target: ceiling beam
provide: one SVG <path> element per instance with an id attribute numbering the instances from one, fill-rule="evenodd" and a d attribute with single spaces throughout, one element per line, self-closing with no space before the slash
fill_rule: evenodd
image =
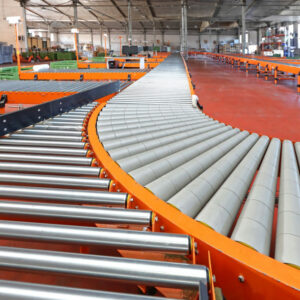
<path id="1" fill-rule="evenodd" d="M 55 10 L 61 14 L 62 14 L 70 19 L 71 22 L 74 20 L 67 14 L 63 12 L 63 11 L 56 7 L 52 5 L 47 1 L 46 0 L 42 0 L 42 2 L 43 2 L 49 6 L 49 7 L 53 7 Z"/>

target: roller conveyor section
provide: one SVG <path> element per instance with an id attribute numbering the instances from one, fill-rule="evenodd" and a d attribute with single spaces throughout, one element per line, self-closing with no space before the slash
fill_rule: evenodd
<path id="1" fill-rule="evenodd" d="M 270 250 L 272 231 L 272 227 L 275 203 L 276 189 L 278 174 L 280 154 L 280 140 L 274 138 L 270 143 L 259 170 L 241 213 L 231 237 L 231 238 L 260 252 L 266 255 L 270 255 Z"/>
<path id="2" fill-rule="evenodd" d="M 65 274 L 71 276 L 106 278 L 114 280 L 132 283 L 146 284 L 154 286 L 160 286 L 182 288 L 199 288 L 200 281 L 206 285 L 208 280 L 208 273 L 206 267 L 198 265 L 136 259 L 123 258 L 97 255 L 79 254 L 51 251 L 33 250 L 20 248 L 6 247 L 0 247 L 0 267 L 10 270 L 37 272 L 43 274 L 51 273 L 56 274 Z"/>
<path id="3" fill-rule="evenodd" d="M 129 172 L 132 177 L 141 184 L 145 185 L 161 177 L 167 173 L 175 170 L 197 156 L 198 156 L 212 148 L 218 144 L 233 136 L 237 134 L 239 130 L 237 129 L 233 129 L 225 132 L 217 136 L 204 141 L 191 147 L 187 149 L 184 149 L 166 157 Z"/>
<path id="4" fill-rule="evenodd" d="M 252 181 L 253 177 L 264 154 L 269 142 L 269 138 L 263 135 L 252 148 L 229 176 L 222 186 L 218 188 L 213 196 L 201 212 L 197 215 L 196 220 L 201 222 L 207 225 L 213 229 L 225 235 L 228 235 L 238 212 Z"/>
<path id="5" fill-rule="evenodd" d="M 60 92 L 71 93 L 69 92 L 77 93 L 89 90 L 97 87 L 101 85 L 105 84 L 105 82 L 79 82 L 57 81 L 32 81 L 28 80 L 24 81 L 14 80 L 8 81 L 0 81 L 0 91 L 19 92 Z"/>
<path id="6" fill-rule="evenodd" d="M 198 156 L 189 161 L 152 182 L 146 185 L 153 193 L 165 201 L 169 200 L 168 202 L 187 214 L 189 215 L 195 213 L 197 212 L 194 207 L 201 205 L 197 199 L 195 203 L 195 196 L 190 198 L 188 203 L 185 202 L 186 196 L 182 199 L 180 199 L 180 195 L 188 191 L 190 185 L 197 185 L 196 182 L 198 181 L 203 172 L 213 165 L 219 159 L 235 147 L 241 148 L 241 151 L 246 151 L 248 146 L 252 141 L 252 139 L 244 141 L 249 132 L 243 132 L 236 135 Z M 191 211 L 190 214 L 181 206 L 185 206 L 187 210 Z M 178 199 L 181 204 L 177 203 L 177 199 Z M 157 183 L 161 181 L 163 185 Z M 233 153 L 231 156 L 235 156 Z M 194 206 L 191 206 L 194 202 Z M 241 143 L 241 146 L 238 144 Z M 170 197 L 174 196 L 174 198 Z"/>
<path id="7" fill-rule="evenodd" d="M 50 285 L 39 284 L 25 283 L 12 281 L 0 280 L 0 299 L 3 300 L 60 300 L 64 299 L 73 300 L 137 300 L 176 300 L 172 298 L 146 296 L 112 292 L 108 292 L 91 290 L 74 288 L 69 288 Z"/>
<path id="8" fill-rule="evenodd" d="M 224 124 L 220 124 L 212 123 L 216 125 L 209 124 L 204 124 L 197 129 L 171 135 L 166 136 L 156 139 L 154 135 L 152 139 L 147 135 L 141 136 L 136 139 L 134 143 L 128 143 L 128 145 L 122 148 L 122 144 L 117 146 L 113 144 L 109 143 L 105 143 L 106 148 L 110 150 L 110 154 L 113 159 L 118 160 L 126 158 L 130 161 L 130 157 L 139 153 L 147 151 L 155 148 L 158 146 L 162 147 L 164 145 L 168 144 L 170 150 L 173 146 L 176 149 L 175 143 L 179 140 L 181 140 L 182 145 L 186 145 L 186 148 L 189 144 L 189 141 L 193 140 L 193 142 L 199 138 L 203 133 L 207 133 L 207 136 L 213 135 L 228 130 L 229 128 L 224 127 Z M 161 154 L 165 153 L 163 149 L 156 149 L 157 151 L 161 151 Z M 125 144 L 125 139 L 119 139 L 124 142 Z M 137 137 L 135 136 L 133 139 Z"/>
<path id="9" fill-rule="evenodd" d="M 35 223 L 20 222 L 4 221 L 0 221 L 0 239 L 6 239 L 24 241 L 28 240 L 38 242 L 43 242 L 81 245 L 109 247 L 119 249 L 126 249 L 146 251 L 157 251 L 187 255 L 190 251 L 190 239 L 187 235 L 156 233 L 144 231 L 98 228 L 78 226 L 58 225 Z"/>
<path id="10" fill-rule="evenodd" d="M 167 156 L 201 142 L 224 132 L 230 129 L 230 127 L 225 127 L 221 124 L 213 126 L 206 127 L 199 131 L 200 134 L 194 136 L 188 137 L 179 141 L 176 141 L 165 145 L 161 142 L 162 146 L 157 146 L 149 150 L 145 146 L 145 151 L 141 153 L 134 155 L 130 155 L 134 150 L 134 146 L 127 148 L 128 155 L 121 159 L 116 161 L 122 168 L 128 172 Z"/>
<path id="11" fill-rule="evenodd" d="M 142 121 L 138 123 L 136 122 L 117 124 L 110 125 L 112 124 L 104 125 L 98 124 L 96 128 L 100 129 L 101 133 L 109 131 L 115 131 L 133 129 L 143 129 L 146 127 L 150 128 L 151 124 L 157 126 L 167 126 L 173 123 L 178 124 L 180 123 L 178 122 L 185 122 L 190 121 L 190 118 L 178 118 L 176 119 L 159 121 L 154 123 L 152 122 L 146 121 Z M 199 118 L 196 118 L 192 121 L 199 121 Z"/>
<path id="12" fill-rule="evenodd" d="M 204 123 L 206 124 L 210 120 L 203 119 L 205 120 L 200 120 L 180 122 L 181 126 L 175 123 L 167 124 L 169 125 L 159 126 L 146 127 L 139 129 L 135 129 L 119 131 L 114 132 L 114 131 L 109 132 L 101 133 L 101 139 L 102 143 L 115 142 L 119 142 L 122 137 L 127 137 L 123 140 L 129 142 L 127 143 L 131 143 L 131 138 L 132 141 L 139 140 L 143 137 L 143 141 L 144 139 L 143 134 L 152 138 L 160 137 L 169 135 L 178 132 L 178 133 L 187 131 L 187 128 L 191 130 L 196 129 Z"/>
<path id="13" fill-rule="evenodd" d="M 292 142 L 285 140 L 282 147 L 279 196 L 278 207 L 278 216 L 276 236 L 275 258 L 281 262 L 295 266 L 299 268 L 300 266 L 300 187 L 299 170 L 294 149 Z"/>
<path id="14" fill-rule="evenodd" d="M 0 200 L 0 215 L 5 218 L 17 220 L 30 220 L 34 219 L 46 221 L 63 221 L 71 223 L 75 221 L 80 223 L 89 224 L 99 223 L 106 224 L 131 224 L 147 226 L 151 226 L 152 218 L 152 214 L 150 211 L 115 208 L 96 207 L 76 205 L 50 204 L 33 202 L 11 201 Z"/>
<path id="15" fill-rule="evenodd" d="M 231 238 L 266 255 L 270 255 L 271 240 L 274 235 L 273 224 L 279 221 L 274 213 L 278 168 L 281 152 L 279 140 L 274 139 L 269 143 L 268 137 L 260 137 L 256 134 L 251 134 L 227 127 L 212 127 L 222 125 L 216 124 L 202 127 L 214 121 L 192 106 L 189 85 L 183 63 L 179 57 L 171 56 L 160 65 L 109 101 L 99 114 L 97 124 L 98 136 L 103 146 L 113 160 L 137 182 L 144 186 L 155 195 L 189 216 L 228 236 L 232 234 Z M 295 232 L 295 227 L 300 229 L 298 206 L 290 210 L 298 215 L 297 222 L 290 218 L 294 225 L 292 232 L 294 240 L 287 233 L 290 229 L 283 229 L 281 240 L 283 245 L 284 236 L 295 244 L 300 234 Z M 299 181 L 293 179 L 298 176 L 295 172 L 289 176 L 294 180 L 287 180 L 282 190 L 291 189 L 292 193 L 297 194 L 300 188 Z M 300 169 L 300 143 L 294 143 L 295 165 Z M 164 123 L 163 118 L 179 112 L 183 112 L 182 120 L 168 120 L 173 124 Z M 291 254 L 294 263 L 286 262 L 299 267 L 300 251 L 298 246 L 290 246 L 298 252 Z M 213 128 L 204 134 L 200 131 L 205 129 Z M 281 197 L 287 197 L 287 192 L 281 192 Z M 300 202 L 290 200 L 290 205 Z M 146 118 L 152 118 L 152 122 L 148 122 Z M 178 148 L 171 149 L 176 143 Z M 203 134 L 208 136 L 201 140 Z M 276 243 L 276 250 L 280 247 Z M 190 144 L 184 145 L 189 140 Z M 217 133 L 209 137 L 213 132 Z"/>

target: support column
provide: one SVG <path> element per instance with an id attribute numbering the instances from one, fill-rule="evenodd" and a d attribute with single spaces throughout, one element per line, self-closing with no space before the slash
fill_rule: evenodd
<path id="1" fill-rule="evenodd" d="M 78 13 L 77 8 L 78 4 L 78 0 L 73 0 L 74 16 L 73 26 L 78 29 Z M 77 44 L 79 48 L 79 35 L 77 32 L 76 34 Z"/>
<path id="2" fill-rule="evenodd" d="M 47 38 L 49 38 L 49 46 L 51 49 L 51 25 L 49 22 L 48 25 Z"/>
<path id="3" fill-rule="evenodd" d="M 108 29 L 108 37 L 109 47 L 109 51 L 111 51 L 111 31 L 112 30 Z"/>
<path id="4" fill-rule="evenodd" d="M 103 47 L 103 26 L 104 25 L 100 24 L 100 45 L 102 49 Z"/>
<path id="5" fill-rule="evenodd" d="M 162 35 L 162 46 L 164 46 L 165 42 L 165 33 L 164 28 L 161 33 Z"/>
<path id="6" fill-rule="evenodd" d="M 180 47 L 180 51 L 184 53 L 183 54 L 186 58 L 187 54 L 187 37 L 188 33 L 187 22 L 187 4 L 186 0 L 181 0 L 181 32 Z"/>
<path id="7" fill-rule="evenodd" d="M 25 50 L 27 53 L 28 49 L 28 34 L 27 21 L 26 14 L 25 1 L 23 1 L 21 2 L 23 17 L 23 29 L 25 41 Z"/>
<path id="8" fill-rule="evenodd" d="M 153 48 L 155 46 L 156 40 L 156 32 L 155 21 L 153 21 Z"/>
<path id="9" fill-rule="evenodd" d="M 246 53 L 246 28 L 245 11 L 246 5 L 245 0 L 243 0 L 242 7 L 242 52 L 244 56 Z"/>
<path id="10" fill-rule="evenodd" d="M 132 45 L 132 19 L 131 4 L 131 0 L 128 0 L 128 40 L 127 38 L 129 45 Z"/>
<path id="11" fill-rule="evenodd" d="M 258 54 L 260 49 L 261 35 L 261 30 L 259 27 L 257 30 L 257 52 Z"/>
<path id="12" fill-rule="evenodd" d="M 91 34 L 91 41 L 92 47 L 92 51 L 94 51 L 94 43 L 93 34 L 93 30 L 92 29 L 90 30 Z"/>
<path id="13" fill-rule="evenodd" d="M 144 31 L 144 45 L 147 46 L 147 33 L 145 28 Z"/>
<path id="14" fill-rule="evenodd" d="M 185 0 L 184 3 L 184 30 L 185 28 L 184 37 L 185 37 L 184 44 L 184 55 L 187 60 L 188 56 L 188 31 L 187 14 L 187 1 Z"/>

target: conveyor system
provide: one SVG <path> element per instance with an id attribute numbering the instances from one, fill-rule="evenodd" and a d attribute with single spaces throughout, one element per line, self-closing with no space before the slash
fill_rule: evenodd
<path id="1" fill-rule="evenodd" d="M 228 55 L 228 54 L 211 53 L 203 52 L 199 52 L 199 54 L 206 55 L 211 57 L 221 62 L 230 64 L 235 67 L 239 70 L 243 68 L 247 73 L 250 69 L 256 71 L 256 75 L 258 78 L 262 75 L 267 81 L 271 77 L 273 78 L 275 85 L 281 80 L 297 80 L 297 88 L 298 94 L 300 91 L 300 66 L 298 61 L 288 59 L 276 58 L 270 58 L 262 56 L 251 56 L 235 54 Z"/>
<path id="2" fill-rule="evenodd" d="M 161 287 L 191 289 L 183 294 L 189 299 L 214 299 L 214 284 L 220 286 L 228 299 L 298 299 L 300 287 L 299 266 L 299 205 L 300 201 L 299 156 L 299 143 L 284 142 L 238 129 L 211 119 L 191 104 L 191 83 L 184 63 L 179 55 L 172 55 L 152 71 L 107 102 L 99 105 L 86 103 L 60 111 L 39 121 L 27 122 L 15 129 L 7 125 L 7 135 L 0 139 L 0 217 L 0 239 L 15 241 L 13 247 L 0 246 L 0 269 L 16 272 L 37 273 L 45 276 L 102 278 L 110 284 L 121 281 L 127 284 L 137 284 L 144 293 L 154 286 L 159 290 L 158 296 L 174 297 Z M 13 296 L 27 289 L 33 294 L 40 290 L 50 293 L 49 299 L 55 299 L 56 293 L 75 294 L 77 289 L 52 287 L 41 285 L 0 281 L 0 293 L 7 291 Z M 80 253 L 58 251 L 53 246 L 63 244 L 80 246 Z M 50 246 L 28 249 L 22 245 L 28 241 Z M 111 295 L 104 292 L 98 297 L 118 297 L 123 300 L 123 294 Z M 89 295 L 89 290 L 78 290 L 78 295 Z M 105 283 L 101 281 L 97 289 L 106 289 Z M 101 254 L 104 248 L 109 248 L 112 252 Z M 90 252 L 96 246 L 96 255 Z M 278 208 L 276 197 L 279 191 Z"/>
<path id="3" fill-rule="evenodd" d="M 216 239 L 215 247 L 222 247 L 221 243 L 228 243 L 217 232 L 229 237 L 238 242 L 230 241 L 220 252 L 228 250 L 228 255 L 232 256 L 229 250 L 232 246 L 236 250 L 237 260 L 245 260 L 263 275 L 267 272 L 261 262 L 262 257 L 257 252 L 272 256 L 275 248 L 275 259 L 300 269 L 300 225 L 299 221 L 300 193 L 299 175 L 300 153 L 299 143 L 294 144 L 290 141 L 283 141 L 283 152 L 280 154 L 281 142 L 275 138 L 270 141 L 268 137 L 231 128 L 230 126 L 216 122 L 197 109 L 192 107 L 190 89 L 191 85 L 187 76 L 185 66 L 180 57 L 172 55 L 152 71 L 97 110 L 98 118 L 94 118 L 97 133 L 104 149 L 109 153 L 105 167 L 110 166 L 115 179 L 128 188 L 131 194 L 147 199 L 147 205 L 151 207 L 151 201 L 157 205 L 155 201 L 164 200 L 169 206 L 161 205 L 168 216 L 175 222 L 180 222 L 181 215 L 178 210 L 199 222 L 189 223 L 189 229 L 193 226 L 205 235 L 207 230 L 207 241 L 213 242 L 209 234 Z M 273 267 L 300 275 L 297 271 L 271 260 L 268 271 Z M 280 174 L 278 218 L 277 213 L 276 188 Z M 141 184 L 145 189 L 134 187 L 134 180 Z M 282 155 L 281 170 L 278 175 L 280 155 Z M 273 223 L 277 226 L 277 238 L 274 240 L 275 233 Z M 259 265 L 251 259 L 252 255 L 260 261 Z M 135 200 L 132 207 L 141 202 Z M 188 223 L 188 219 L 184 219 L 181 224 Z M 242 255 L 250 250 L 247 256 Z M 125 172 L 130 176 L 126 177 Z"/>
<path id="4" fill-rule="evenodd" d="M 181 232 L 151 232 L 158 217 L 150 210 L 143 209 L 130 209 L 131 195 L 121 191 L 117 183 L 110 178 L 93 155 L 87 130 L 87 126 L 92 112 L 97 108 L 97 103 L 89 103 L 74 109 L 70 106 L 62 113 L 47 116 L 39 123 L 24 121 L 25 127 L 14 130 L 6 114 L 0 118 L 0 122 L 4 122 L 8 133 L 0 139 L 0 239 L 20 244 L 16 247 L 0 246 L 0 270 L 30 274 L 39 273 L 54 278 L 62 276 L 103 279 L 111 285 L 121 282 L 138 285 L 142 288 L 164 287 L 179 289 L 199 290 L 199 298 L 208 300 L 208 292 L 211 287 L 209 270 L 203 265 L 185 262 L 195 255 L 194 242 L 190 236 Z M 2 280 L 0 284 L 0 299 L 21 299 L 25 295 L 29 299 L 81 299 L 163 299 L 138 295 L 43 285 Z M 201 126 L 194 136 L 204 128 L 224 128 L 226 127 L 208 119 L 198 121 L 195 116 L 194 123 Z M 118 257 L 114 253 L 125 256 L 121 251 L 136 251 L 142 254 L 138 258 Z M 73 252 L 51 251 L 57 245 L 73 246 Z M 13 114 L 22 114 L 22 118 L 28 120 L 32 111 L 25 110 Z M 40 245 L 37 249 L 27 249 L 28 242 Z M 176 260 L 165 259 L 165 255 L 177 255 Z M 89 248 L 98 250 L 96 256 L 89 253 Z M 112 250 L 109 257 L 104 249 Z M 98 289 L 106 289 L 105 282 Z M 171 299 L 166 292 L 166 299 Z M 80 254 L 74 252 L 78 251 L 80 245 Z M 159 256 L 153 260 L 153 255 Z"/>

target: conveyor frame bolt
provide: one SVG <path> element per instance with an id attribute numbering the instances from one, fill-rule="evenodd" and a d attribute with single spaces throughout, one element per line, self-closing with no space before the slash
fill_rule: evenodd
<path id="1" fill-rule="evenodd" d="M 245 279 L 243 275 L 239 275 L 238 278 L 239 282 L 244 283 L 245 281 Z"/>
<path id="2" fill-rule="evenodd" d="M 164 229 L 164 226 L 160 226 L 160 230 L 163 231 L 164 231 L 165 227 Z"/>

